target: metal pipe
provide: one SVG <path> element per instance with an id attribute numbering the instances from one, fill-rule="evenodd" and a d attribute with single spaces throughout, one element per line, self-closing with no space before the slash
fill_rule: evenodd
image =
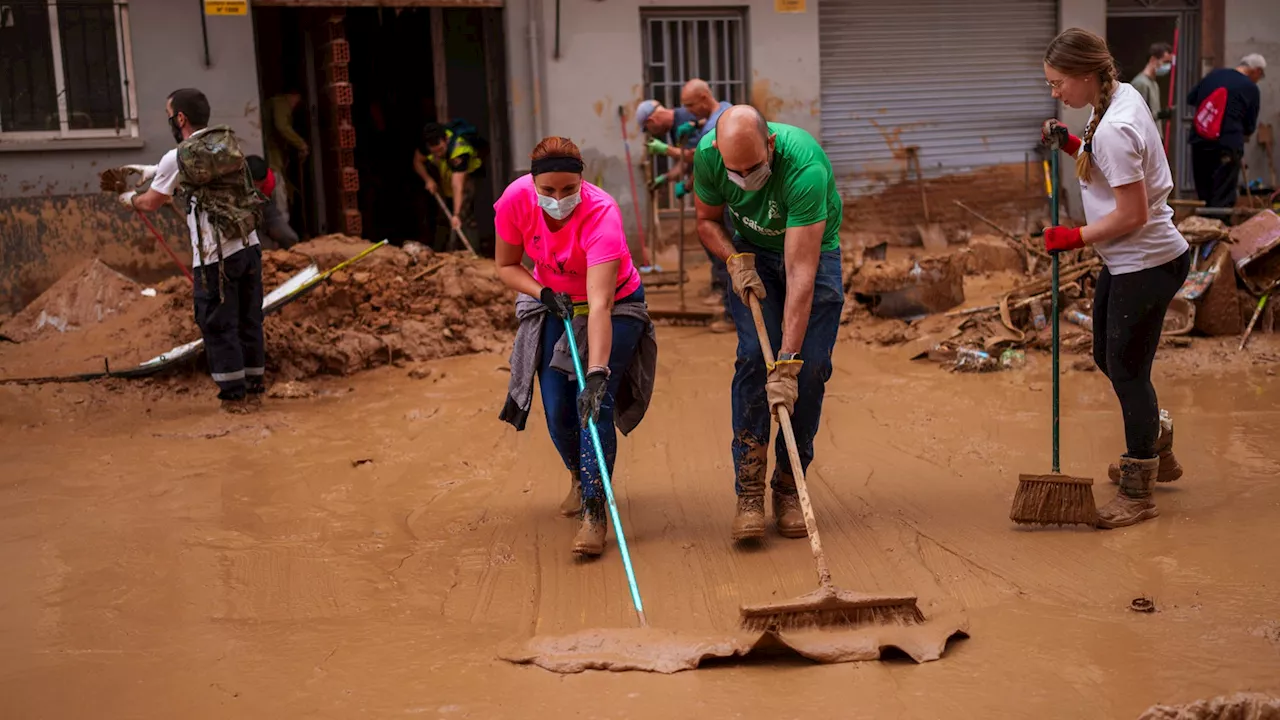
<path id="1" fill-rule="evenodd" d="M 212 64 L 211 60 L 208 36 L 207 28 L 206 15 L 204 5 L 204 0 L 198 0 L 200 8 L 201 28 L 202 32 L 204 55 L 204 67 L 211 68 Z"/>
<path id="2" fill-rule="evenodd" d="M 134 75 L 134 64 L 132 52 L 131 33 L 129 14 L 129 8 L 127 4 L 120 4 L 121 33 L 123 42 L 123 62 L 125 70 L 125 83 L 127 88 L 128 110 L 126 114 L 131 126 L 130 133 L 132 137 L 138 137 L 140 133 L 140 116 L 137 98 L 136 83 L 132 82 Z"/>

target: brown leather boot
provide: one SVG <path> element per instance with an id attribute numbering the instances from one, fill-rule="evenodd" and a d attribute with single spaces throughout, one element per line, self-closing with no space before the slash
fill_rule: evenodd
<path id="1" fill-rule="evenodd" d="M 1160 461 L 1157 482 L 1162 483 L 1174 482 L 1182 477 L 1184 470 L 1173 454 L 1173 424 L 1170 414 L 1165 410 L 1160 410 L 1160 417 L 1161 432 L 1156 444 L 1156 450 Z M 1108 474 L 1113 484 L 1119 484 L 1122 473 L 1119 464 L 1111 464 L 1108 469 Z"/>
<path id="2" fill-rule="evenodd" d="M 571 471 L 571 486 L 567 495 L 562 502 L 559 508 L 559 513 L 564 517 L 573 517 L 577 516 L 581 513 L 582 505 L 582 497 L 580 479 L 580 475 L 578 471 Z"/>
<path id="3" fill-rule="evenodd" d="M 806 538 L 808 533 L 798 495 L 776 490 L 774 490 L 772 499 L 774 519 L 778 531 L 781 536 L 788 538 Z"/>
<path id="4" fill-rule="evenodd" d="M 607 531 L 607 520 L 602 500 L 597 500 L 585 504 L 581 513 L 579 528 L 573 541 L 572 552 L 577 555 L 588 557 L 598 557 L 603 553 Z"/>
<path id="5" fill-rule="evenodd" d="M 1118 494 L 1109 503 L 1098 509 L 1097 527 L 1107 529 L 1129 526 L 1159 516 L 1159 511 L 1151 500 L 1152 490 L 1158 473 L 1159 459 L 1136 459 L 1122 456 L 1120 461 L 1121 475 Z"/>
<path id="6" fill-rule="evenodd" d="M 766 524 L 763 493 L 759 494 L 743 495 L 737 496 L 737 509 L 733 524 L 732 536 L 735 541 L 756 540 L 763 538 Z"/>
<path id="7" fill-rule="evenodd" d="M 774 521 L 780 535 L 787 538 L 805 538 L 808 534 L 793 474 L 775 467 L 772 484 L 772 496 Z"/>

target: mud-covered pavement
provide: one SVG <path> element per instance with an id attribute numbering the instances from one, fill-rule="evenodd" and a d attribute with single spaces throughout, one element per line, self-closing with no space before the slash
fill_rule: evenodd
<path id="1" fill-rule="evenodd" d="M 801 660 L 719 665 L 674 675 L 590 672 L 564 676 L 494 658 L 509 639 L 634 624 L 616 541 L 599 562 L 577 562 L 568 551 L 575 524 L 555 514 L 568 480 L 536 413 L 523 434 L 496 420 L 507 382 L 504 354 L 437 360 L 425 380 L 393 367 L 316 383 L 317 398 L 269 401 L 263 413 L 245 418 L 221 415 L 206 386 L 184 393 L 113 383 L 0 389 L 0 718 L 696 717 L 948 717 L 1133 718 L 1154 703 L 1183 703 L 1241 690 L 1280 691 L 1280 608 L 1278 383 L 1265 364 L 1216 372 L 1157 362 L 1157 388 L 1175 418 L 1183 480 L 1158 489 L 1159 520 L 1117 531 L 1015 529 L 1006 517 L 1018 474 L 1049 469 L 1048 360 L 1036 355 L 1025 370 L 978 376 L 954 374 L 845 341 L 839 344 L 810 482 L 836 582 L 846 588 L 916 591 L 926 614 L 957 607 L 968 612 L 972 638 L 953 642 L 941 661 L 917 665 L 907 660 L 824 666 Z M 797 595 L 813 587 L 808 544 L 771 535 L 759 551 L 735 550 L 727 536 L 733 510 L 728 393 L 734 340 L 696 328 L 662 328 L 658 394 L 644 425 L 620 443 L 616 483 L 650 623 L 661 628 L 711 633 L 735 626 L 738 605 Z M 1123 449 L 1118 409 L 1100 373 L 1068 372 L 1063 380 L 1063 471 L 1093 477 L 1100 503 L 1112 493 L 1105 467 Z M 1127 609 L 1141 595 L 1155 600 L 1154 615 Z"/>

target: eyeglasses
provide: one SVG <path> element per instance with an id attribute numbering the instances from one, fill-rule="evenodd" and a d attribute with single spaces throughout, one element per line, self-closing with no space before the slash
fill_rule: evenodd
<path id="1" fill-rule="evenodd" d="M 1046 81 L 1046 85 L 1053 90 L 1057 90 L 1061 89 L 1063 85 L 1066 81 L 1066 78 L 1058 80 L 1050 81 Z"/>

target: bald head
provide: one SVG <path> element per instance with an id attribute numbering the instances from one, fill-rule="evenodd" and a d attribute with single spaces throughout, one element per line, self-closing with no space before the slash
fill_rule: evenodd
<path id="1" fill-rule="evenodd" d="M 699 120 L 706 120 L 712 115 L 718 106 L 718 102 L 714 96 L 708 83 L 701 79 L 695 78 L 688 81 L 683 87 L 681 93 L 681 104 Z"/>
<path id="2" fill-rule="evenodd" d="M 734 105 L 720 116 L 716 126 L 716 139 L 714 145 L 720 152 L 727 171 L 745 174 L 769 159 L 771 152 L 771 137 L 767 122 L 761 113 L 750 105 Z"/>

